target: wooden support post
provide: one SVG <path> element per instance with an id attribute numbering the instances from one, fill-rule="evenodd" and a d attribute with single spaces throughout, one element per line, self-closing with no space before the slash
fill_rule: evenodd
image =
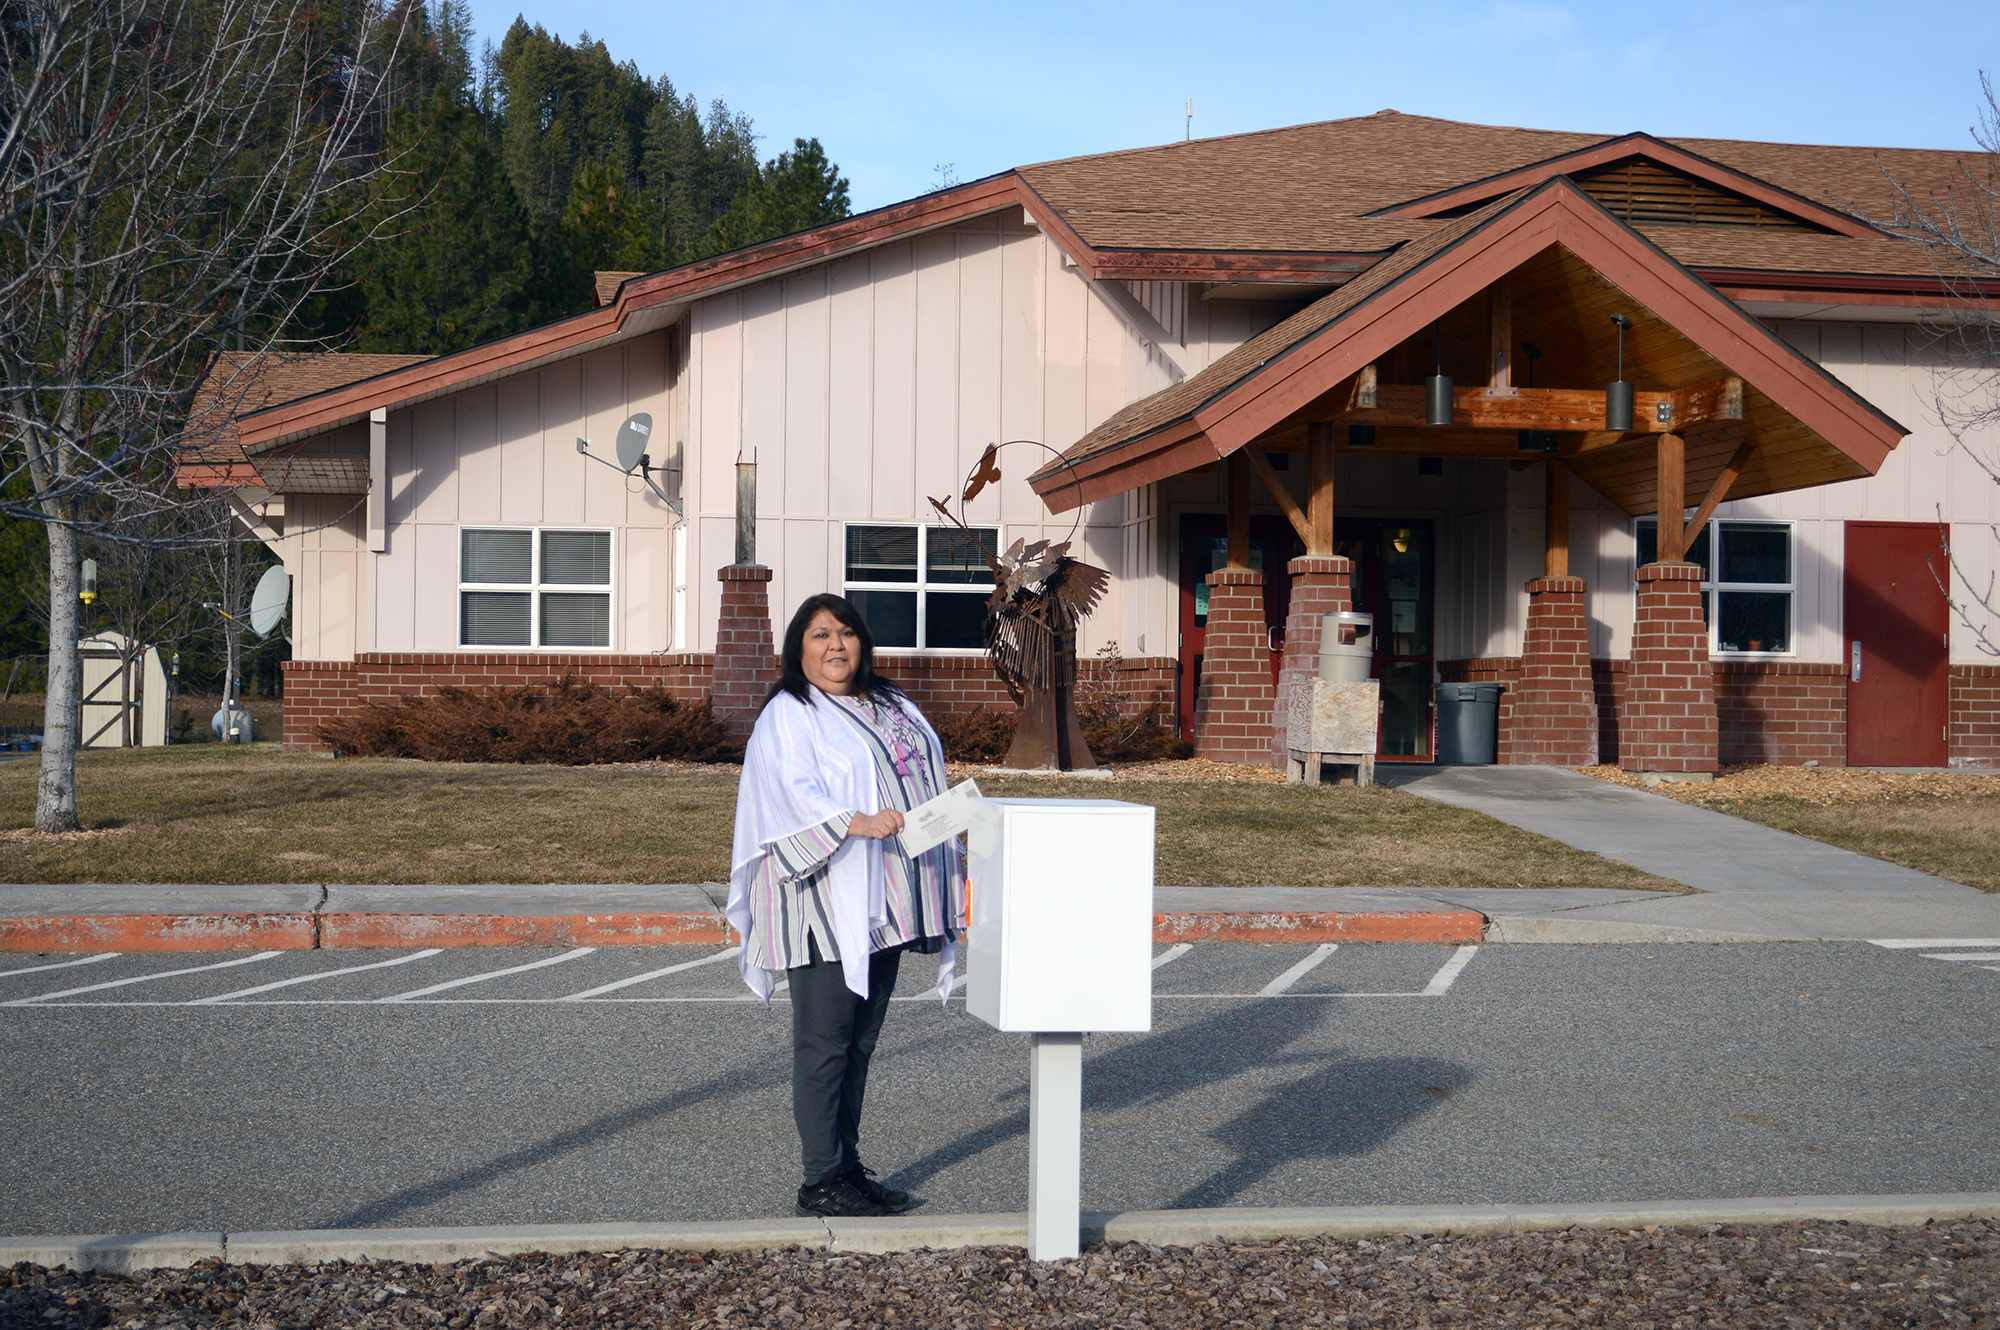
<path id="1" fill-rule="evenodd" d="M 1240 450 L 1228 457 L 1227 567 L 1234 569 L 1249 569 L 1249 487 L 1251 462 Z"/>
<path id="2" fill-rule="evenodd" d="M 1261 447 L 1253 443 L 1240 450 L 1246 454 L 1274 499 L 1286 516 L 1302 543 L 1310 544 L 1311 536 L 1306 515 L 1270 464 Z"/>
<path id="3" fill-rule="evenodd" d="M 1724 501 L 1754 451 L 1754 442 L 1746 440 L 1737 449 L 1711 486 L 1688 526 L 1689 531 L 1697 534 L 1708 521 L 1720 502 Z"/>
<path id="4" fill-rule="evenodd" d="M 1569 470 L 1565 462 L 1551 457 L 1545 467 L 1545 576 L 1549 578 L 1567 578 L 1569 574 Z"/>
<path id="5" fill-rule="evenodd" d="M 1662 563 L 1678 563 L 1683 561 L 1687 548 L 1687 535 L 1685 525 L 1685 447 L 1683 437 L 1677 433 L 1665 433 L 1659 436 L 1657 463 L 1657 560 Z"/>
<path id="6" fill-rule="evenodd" d="M 1513 394 L 1511 379 L 1511 350 L 1513 342 L 1511 323 L 1511 277 L 1503 277 L 1489 291 L 1490 321 L 1490 346 L 1488 395 L 1509 396 Z"/>
<path id="7" fill-rule="evenodd" d="M 1335 509 L 1334 466 L 1334 446 L 1331 429 L 1312 432 L 1308 446 L 1308 518 L 1307 555 L 1312 556 L 1330 556 L 1334 553 Z"/>

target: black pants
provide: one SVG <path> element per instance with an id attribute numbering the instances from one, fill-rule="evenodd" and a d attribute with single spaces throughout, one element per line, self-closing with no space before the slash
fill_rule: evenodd
<path id="1" fill-rule="evenodd" d="M 903 948 L 878 951 L 869 958 L 869 997 L 860 999 L 847 988 L 841 963 L 822 959 L 817 946 L 809 941 L 810 964 L 787 970 L 793 1017 L 794 1062 L 793 1079 L 794 1118 L 801 1141 L 804 1184 L 809 1186 L 831 1176 L 845 1174 L 858 1165 L 858 1127 L 871 1057 L 895 986 Z"/>

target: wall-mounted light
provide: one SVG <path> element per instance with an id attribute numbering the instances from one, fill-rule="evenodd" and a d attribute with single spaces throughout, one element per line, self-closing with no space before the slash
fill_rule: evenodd
<path id="1" fill-rule="evenodd" d="M 1606 386 L 1605 428 L 1610 431 L 1629 432 L 1633 427 L 1634 405 L 1634 384 L 1624 379 L 1622 367 L 1622 345 L 1623 333 L 1633 327 L 1633 322 L 1626 314 L 1611 314 L 1610 321 L 1618 328 L 1618 379 Z"/>
<path id="2" fill-rule="evenodd" d="M 1372 448 L 1376 446 L 1376 426 L 1369 424 L 1352 424 L 1348 426 L 1347 440 L 1349 448 L 1360 449 Z"/>
<path id="3" fill-rule="evenodd" d="M 98 570 L 94 560 L 87 558 L 81 561 L 79 598 L 86 605 L 93 604 L 98 594 Z"/>
<path id="4" fill-rule="evenodd" d="M 1453 379 L 1443 373 L 1441 321 L 1437 324 L 1436 341 L 1436 372 L 1425 379 L 1426 424 L 1435 427 L 1447 427 L 1452 424 L 1453 410 Z"/>

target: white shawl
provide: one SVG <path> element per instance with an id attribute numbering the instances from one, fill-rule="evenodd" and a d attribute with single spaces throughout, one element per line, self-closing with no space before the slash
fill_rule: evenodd
<path id="1" fill-rule="evenodd" d="M 773 843 L 848 813 L 874 814 L 880 810 L 878 777 L 872 752 L 852 720 L 835 713 L 840 704 L 816 690 L 812 706 L 781 692 L 762 710 L 748 742 L 739 789 L 726 915 L 740 937 L 749 936 L 751 888 Z M 869 992 L 870 932 L 887 921 L 882 841 L 849 836 L 828 860 L 827 899 L 847 989 L 864 998 Z M 747 949 L 738 956 L 741 975 L 752 992 L 768 1003 L 778 975 L 753 963 Z M 939 997 L 949 999 L 956 947 L 948 942 L 940 955 Z M 931 759 L 942 773 L 942 745 L 916 708 L 905 699 L 901 703 L 930 739 Z"/>

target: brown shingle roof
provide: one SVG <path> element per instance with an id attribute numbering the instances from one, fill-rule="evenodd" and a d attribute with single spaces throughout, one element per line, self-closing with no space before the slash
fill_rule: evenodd
<path id="1" fill-rule="evenodd" d="M 1436 222 L 1364 216 L 1370 212 L 1549 160 L 1618 136 L 1477 125 L 1386 111 L 1374 115 L 1021 167 L 1020 175 L 1064 222 L 1095 249 L 1157 248 L 1186 250 L 1383 252 L 1434 229 Z M 1976 153 L 1690 139 L 1667 142 L 1808 199 L 1866 219 L 1885 220 L 1894 210 L 1892 175 L 1922 196 L 1964 186 L 1965 169 L 1990 179 L 1992 160 Z M 1929 275 L 1921 250 L 1886 240 L 1688 227 L 1662 228 L 1648 233 L 1683 262 L 1790 271 Z"/>
<path id="2" fill-rule="evenodd" d="M 1403 248 L 1343 286 L 1220 357 L 1190 378 L 1123 408 L 1062 453 L 1062 458 L 1038 469 L 1035 479 L 1052 474 L 1062 468 L 1191 416 L 1203 406 L 1273 360 L 1279 359 L 1317 332 L 1364 304 L 1367 300 L 1506 209 L 1527 191 L 1522 189 L 1461 218 L 1430 227 L 1429 234 Z"/>
<path id="3" fill-rule="evenodd" d="M 260 357 L 245 353 L 224 352 L 199 390 L 189 421 L 184 461 L 209 465 L 239 463 L 247 459 L 239 437 L 238 417 L 373 377 L 431 359 L 427 356 L 358 353 L 272 354 Z"/>

